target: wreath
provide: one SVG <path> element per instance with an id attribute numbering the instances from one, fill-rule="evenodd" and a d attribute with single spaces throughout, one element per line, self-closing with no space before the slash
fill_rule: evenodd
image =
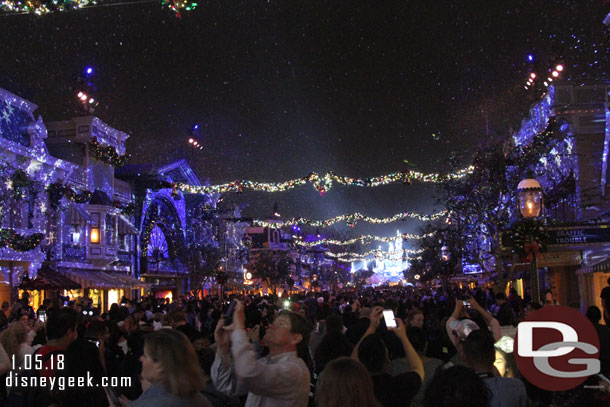
<path id="1" fill-rule="evenodd" d="M 541 252 L 546 252 L 549 239 L 549 235 L 544 225 L 541 221 L 533 219 L 523 219 L 514 225 L 508 234 L 513 242 L 513 251 L 523 259 L 526 259 L 531 262 L 533 260 L 534 256 Z"/>
<path id="2" fill-rule="evenodd" d="M 111 146 L 102 147 L 95 136 L 89 141 L 89 146 L 93 153 L 93 155 L 97 160 L 105 162 L 112 165 L 116 167 L 124 166 L 126 163 L 129 157 L 128 155 L 122 155 L 118 154 L 115 148 Z"/>
<path id="3" fill-rule="evenodd" d="M 27 237 L 18 233 L 11 229 L 0 229 L 0 247 L 8 247 L 14 250 L 23 252 L 30 251 L 39 246 L 44 238 L 44 234 L 40 233 L 35 233 Z"/>

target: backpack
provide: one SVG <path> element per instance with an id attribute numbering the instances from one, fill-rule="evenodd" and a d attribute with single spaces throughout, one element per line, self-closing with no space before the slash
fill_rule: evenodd
<path id="1" fill-rule="evenodd" d="M 14 385 L 11 389 L 5 404 L 6 407 L 47 407 L 55 401 L 48 388 L 39 386 L 33 387 Z M 30 382 L 35 379 L 40 380 L 40 371 L 33 369 L 23 370 L 13 376 L 15 384 L 20 383 L 23 378 L 27 376 L 27 381 Z M 53 357 L 58 354 L 62 354 L 62 351 L 56 350 L 45 355 L 42 359 L 43 365 Z M 37 349 L 33 355 L 34 355 L 41 349 Z"/>

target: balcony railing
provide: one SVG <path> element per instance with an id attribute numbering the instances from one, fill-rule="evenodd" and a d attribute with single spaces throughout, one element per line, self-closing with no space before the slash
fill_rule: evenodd
<path id="1" fill-rule="evenodd" d="M 74 185 L 78 187 L 86 187 L 87 185 L 87 179 L 86 174 L 83 170 L 77 169 L 70 174 L 68 178 L 68 183 Z"/>
<path id="2" fill-rule="evenodd" d="M 116 179 L 114 179 L 114 195 L 115 195 L 122 198 L 126 200 L 130 200 L 132 195 L 132 191 L 131 186 L 130 184 L 124 181 Z"/>
<path id="3" fill-rule="evenodd" d="M 66 260 L 77 260 L 84 261 L 86 258 L 86 246 L 79 246 L 67 244 L 63 244 L 63 253 L 62 257 Z"/>

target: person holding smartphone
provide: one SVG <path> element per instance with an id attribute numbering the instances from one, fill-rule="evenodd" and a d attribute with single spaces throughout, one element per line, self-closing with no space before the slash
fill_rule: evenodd
<path id="1" fill-rule="evenodd" d="M 258 359 L 248 339 L 245 327 L 245 317 L 244 306 L 241 301 L 236 301 L 231 325 L 226 325 L 223 317 L 219 321 L 214 334 L 217 345 L 216 355 L 211 371 L 211 376 L 217 390 L 229 396 L 247 395 L 246 407 L 262 406 L 281 407 L 304 407 L 308 405 L 310 386 L 310 372 L 303 358 L 307 357 L 309 337 L 311 330 L 309 322 L 300 314 L 285 310 L 281 311 L 266 331 L 263 341 L 269 349 L 269 356 Z"/>
<path id="2" fill-rule="evenodd" d="M 394 318 L 394 323 L 387 321 L 390 317 L 391 310 L 385 310 L 380 306 L 375 306 L 372 311 L 369 328 L 353 350 L 352 357 L 363 363 L 371 375 L 373 382 L 374 392 L 376 397 L 384 407 L 409 405 L 421 387 L 424 377 L 424 369 L 422 361 L 407 337 L 405 323 L 399 318 Z M 387 368 L 389 363 L 388 350 L 384 342 L 379 335 L 375 333 L 380 324 L 381 318 L 385 317 L 389 332 L 393 332 L 399 339 L 404 349 L 406 361 L 412 370 L 394 376 L 388 375 Z"/>

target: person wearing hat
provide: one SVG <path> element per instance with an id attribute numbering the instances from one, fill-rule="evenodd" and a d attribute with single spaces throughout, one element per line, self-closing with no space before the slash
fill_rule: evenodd
<path id="1" fill-rule="evenodd" d="M 493 316 L 477 303 L 475 299 L 471 297 L 467 300 L 456 299 L 455 309 L 453 313 L 446 323 L 446 331 L 451 341 L 460 354 L 461 353 L 463 343 L 471 332 L 482 328 L 481 325 L 486 324 L 494 339 L 498 341 L 502 336 L 500 324 Z M 482 318 L 478 323 L 473 320 L 475 312 Z M 465 309 L 465 303 L 469 308 Z"/>

